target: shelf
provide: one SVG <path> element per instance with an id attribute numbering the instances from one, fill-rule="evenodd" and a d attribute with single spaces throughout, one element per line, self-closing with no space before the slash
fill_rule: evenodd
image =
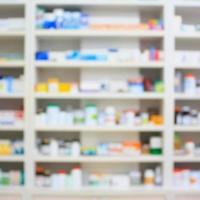
<path id="1" fill-rule="evenodd" d="M 184 187 L 186 188 L 173 189 L 171 192 L 175 193 L 177 195 L 200 195 L 200 190 L 198 189 L 188 188 Z M 193 197 L 189 198 L 192 199 L 192 198 Z"/>
<path id="2" fill-rule="evenodd" d="M 25 4 L 26 2 L 26 0 L 1 0 L 0 2 L 0 6 L 13 6 L 11 7 L 16 6 L 20 6 Z"/>
<path id="3" fill-rule="evenodd" d="M 176 0 L 175 2 L 174 0 L 174 5 L 177 7 L 200 7 L 200 2 L 197 0 Z"/>
<path id="4" fill-rule="evenodd" d="M 12 31 L 14 30 L 6 31 L 1 31 L 0 29 L 0 37 L 7 38 L 14 37 L 12 38 L 24 37 L 25 35 L 25 31 Z"/>
<path id="5" fill-rule="evenodd" d="M 25 188 L 22 186 L 9 186 L 7 187 L 0 187 L 0 194 L 3 195 L 13 195 L 18 194 L 16 195 L 21 195 L 25 192 Z"/>
<path id="6" fill-rule="evenodd" d="M 198 94 L 194 95 L 196 94 L 192 95 L 194 94 L 175 94 L 175 99 L 178 100 L 196 100 L 194 101 L 200 100 L 200 95 Z"/>
<path id="7" fill-rule="evenodd" d="M 18 156 L 14 155 L 8 156 L 1 156 L 0 154 L 0 162 L 21 162 L 25 161 L 24 156 Z"/>
<path id="8" fill-rule="evenodd" d="M 126 189 L 120 188 L 102 188 L 88 187 L 84 187 L 80 189 L 74 189 L 58 190 L 50 188 L 38 188 L 33 190 L 33 194 L 36 195 L 47 195 L 66 196 L 72 195 L 79 196 L 94 196 L 92 195 L 98 196 L 102 196 L 102 194 L 108 196 L 123 196 L 138 195 L 142 195 L 147 196 L 151 194 L 155 196 L 165 194 L 165 191 L 163 187 L 157 187 L 152 186 L 152 187 L 139 186 L 137 187 L 131 187 Z"/>
<path id="9" fill-rule="evenodd" d="M 102 127 L 98 126 L 70 126 L 38 126 L 34 129 L 37 131 L 44 132 L 49 131 L 47 132 L 64 131 L 71 132 L 69 131 L 78 132 L 104 132 L 123 132 L 121 131 L 128 132 L 140 132 L 140 131 L 144 132 L 148 132 L 155 131 L 160 132 L 164 130 L 164 127 L 162 126 L 147 125 L 145 126 L 129 126 L 131 127 L 125 126 L 106 126 Z"/>
<path id="10" fill-rule="evenodd" d="M 24 95 L 22 94 L 10 94 L 9 93 L 5 94 L 7 93 L 3 94 L 0 93 L 0 99 L 23 99 L 24 97 Z"/>
<path id="11" fill-rule="evenodd" d="M 105 156 L 107 157 L 99 156 L 86 156 L 76 157 L 58 156 L 36 156 L 35 159 L 36 162 L 49 163 L 72 163 L 113 163 L 154 163 L 158 163 L 163 162 L 163 157 L 161 156 L 144 156 L 140 155 L 142 156 L 120 156 Z"/>
<path id="12" fill-rule="evenodd" d="M 89 37 L 119 37 L 146 38 L 160 38 L 164 37 L 164 31 L 104 31 L 86 30 L 37 30 L 36 29 L 35 34 L 38 38 L 46 39 L 51 38 L 65 38 L 70 37 L 68 38 L 82 37 L 80 38 Z"/>
<path id="13" fill-rule="evenodd" d="M 91 6 L 117 6 L 115 7 L 124 6 L 134 6 L 143 7 L 160 7 L 164 5 L 164 1 L 158 0 L 150 0 L 146 1 L 136 0 L 122 0 L 124 1 L 118 0 L 97 0 L 93 1 L 87 0 L 77 0 L 73 2 L 74 1 L 68 0 L 50 0 L 52 1 L 46 0 L 35 0 L 35 2 L 37 5 L 48 6 L 55 6 L 62 5 L 62 6 L 66 5 L 70 5 Z"/>
<path id="14" fill-rule="evenodd" d="M 175 36 L 176 39 L 181 39 L 185 40 L 188 39 L 192 40 L 193 39 L 200 39 L 200 32 L 178 32 L 180 33 L 176 33 Z"/>
<path id="15" fill-rule="evenodd" d="M 60 63 L 55 62 L 41 61 L 37 61 L 36 60 L 35 65 L 37 68 L 47 68 L 47 69 L 51 68 L 55 69 L 56 68 L 121 68 L 119 69 L 125 68 L 123 69 L 130 68 L 156 68 L 161 69 L 159 68 L 164 68 L 165 63 L 161 61 L 159 62 L 137 62 L 123 62 L 125 63 L 119 62 L 93 62 L 87 61 L 89 62 L 79 61 L 74 61 L 58 62 Z"/>
<path id="16" fill-rule="evenodd" d="M 175 68 L 178 69 L 183 69 L 187 70 L 194 69 L 200 69 L 200 64 L 185 64 L 183 65 L 176 65 Z"/>
<path id="17" fill-rule="evenodd" d="M 180 126 L 176 125 L 175 127 L 174 125 L 174 129 L 175 131 L 186 132 L 200 132 L 200 126 L 193 126 L 195 125 L 191 126 Z"/>
<path id="18" fill-rule="evenodd" d="M 23 131 L 24 129 L 23 125 L 9 125 L 11 126 L 7 125 L 0 125 L 0 131 Z"/>
<path id="19" fill-rule="evenodd" d="M 197 156 L 189 156 L 186 155 L 182 156 L 174 156 L 174 162 L 179 163 L 199 163 L 200 161 L 200 155 L 199 157 Z"/>
<path id="20" fill-rule="evenodd" d="M 20 69 L 25 67 L 25 62 L 23 61 L 0 61 L 0 68 L 20 68 Z"/>
<path id="21" fill-rule="evenodd" d="M 161 100 L 164 98 L 164 94 L 158 93 L 148 93 L 140 94 L 120 93 L 83 93 L 59 94 L 44 94 L 38 93 L 40 94 L 35 94 L 35 98 L 38 99 L 122 99 L 129 100 L 146 99 L 151 100 L 151 99 L 155 100 L 157 99 Z"/>

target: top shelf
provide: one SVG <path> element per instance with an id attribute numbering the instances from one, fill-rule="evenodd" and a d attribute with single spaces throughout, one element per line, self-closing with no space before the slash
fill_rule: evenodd
<path id="1" fill-rule="evenodd" d="M 77 37 L 124 37 L 143 38 L 163 38 L 164 36 L 164 31 L 122 31 L 104 31 L 86 30 L 36 30 L 35 33 L 38 38 L 42 38 L 46 39 L 47 38 L 68 37 L 72 38 Z"/>
<path id="2" fill-rule="evenodd" d="M 198 0 L 176 0 L 174 3 L 175 6 L 178 7 L 200 7 L 200 1 Z"/>
<path id="3" fill-rule="evenodd" d="M 16 6 L 21 6 L 26 4 L 28 2 L 24 0 L 0 0 L 0 6 L 13 6 L 11 7 Z"/>
<path id="4" fill-rule="evenodd" d="M 68 0 L 50 0 L 52 1 L 46 0 L 35 0 L 35 4 L 44 6 L 48 6 L 67 5 L 73 5 L 94 6 L 129 6 L 148 7 L 156 7 L 154 6 L 160 7 L 164 5 L 164 1 L 160 0 L 93 0 L 95 1 L 89 0 L 78 0 L 74 1 Z"/>

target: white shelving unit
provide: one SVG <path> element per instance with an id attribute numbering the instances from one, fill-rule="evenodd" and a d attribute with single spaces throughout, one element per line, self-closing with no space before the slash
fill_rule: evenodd
<path id="1" fill-rule="evenodd" d="M 178 50 L 195 50 L 200 51 L 194 44 L 199 41 L 199 32 L 193 32 L 187 31 L 185 32 L 174 32 L 173 45 L 174 53 Z M 194 20 L 197 18 L 195 10 L 200 7 L 199 1 L 186 1 L 178 1 L 174 2 L 174 9 L 173 7 L 174 16 L 177 14 L 183 16 L 183 24 L 185 19 L 187 24 L 191 24 L 193 21 L 193 25 L 198 22 Z M 200 126 L 182 126 L 174 124 L 173 129 L 174 139 L 175 137 L 175 133 L 179 133 L 181 135 L 182 139 L 189 138 L 194 141 L 198 140 L 199 136 L 198 135 L 200 131 Z M 188 167 L 188 169 L 193 169 L 199 168 L 199 164 L 200 162 L 199 157 L 193 156 L 186 156 L 188 155 L 183 156 L 173 155 L 173 161 L 174 167 Z M 191 105 L 191 102 L 194 107 L 198 108 L 199 95 L 190 95 L 182 93 L 176 93 L 175 90 L 173 95 L 174 101 L 174 105 L 173 109 L 175 110 L 175 105 Z M 186 189 L 177 189 L 173 190 L 175 199 L 188 199 L 190 198 L 195 199 L 199 199 L 199 189 L 185 188 Z M 188 71 L 197 72 L 200 68 L 197 64 L 187 63 L 181 65 L 177 65 L 174 61 L 173 66 L 173 74 L 175 78 L 175 71 L 184 71 L 182 72 Z M 187 16 L 188 13 L 193 13 L 189 15 L 191 16 Z M 175 117 L 173 115 L 173 120 Z M 174 84 L 175 86 L 175 79 Z"/>
<path id="2" fill-rule="evenodd" d="M 165 35 L 165 31 L 137 31 L 133 32 L 127 31 L 86 31 L 82 30 L 76 31 L 62 31 L 52 30 L 48 31 L 44 30 L 33 30 L 33 37 L 34 44 L 33 56 L 36 50 L 46 48 L 51 48 L 47 41 L 77 40 L 80 45 L 87 45 L 87 41 L 96 39 L 97 37 L 100 41 L 112 39 L 114 44 L 118 38 L 133 41 L 148 40 L 159 41 L 162 45 Z M 103 62 L 99 63 L 91 62 L 38 62 L 33 60 L 32 65 L 35 83 L 39 80 L 43 80 L 42 76 L 50 70 L 55 70 L 64 74 L 68 72 L 79 72 L 80 77 L 89 76 L 92 70 L 100 71 L 101 70 L 107 71 L 112 78 L 111 71 L 118 73 L 122 71 L 129 73 L 133 70 L 147 69 L 160 70 L 162 77 L 166 65 L 165 61 L 159 62 L 115 63 Z M 52 137 L 56 133 L 57 137 L 62 132 L 66 133 L 65 139 L 69 133 L 75 134 L 79 133 L 80 140 L 87 145 L 87 140 L 100 141 L 103 134 L 108 134 L 109 138 L 113 138 L 123 137 L 125 140 L 127 136 L 134 138 L 143 133 L 151 135 L 151 132 L 160 133 L 162 136 L 165 132 L 165 127 L 149 125 L 128 127 L 124 126 L 101 127 L 97 126 L 92 127 L 84 126 L 74 126 L 70 127 L 64 126 L 39 126 L 35 125 L 33 133 L 35 137 L 39 137 L 43 134 L 49 133 Z M 81 107 L 88 102 L 102 102 L 109 105 L 112 101 L 119 102 L 123 107 L 126 103 L 131 105 L 141 101 L 159 102 L 160 108 L 163 111 L 165 103 L 164 100 L 166 94 L 146 93 L 139 95 L 135 95 L 126 93 L 122 94 L 100 93 L 94 94 L 74 93 L 66 95 L 62 94 L 43 94 L 33 93 L 34 105 L 36 106 L 33 112 L 35 113 L 38 106 L 50 102 L 61 102 L 62 105 L 66 102 L 77 101 Z M 151 156 L 123 157 L 90 157 L 82 156 L 77 158 L 53 157 L 46 157 L 35 154 L 33 164 L 42 163 L 46 165 L 71 164 L 78 163 L 83 166 L 86 170 L 90 170 L 90 165 L 95 167 L 102 166 L 106 169 L 106 166 L 115 165 L 120 165 L 124 164 L 126 169 L 132 166 L 159 164 L 164 166 L 164 156 L 159 156 L 155 157 Z M 127 0 L 123 1 L 89 1 L 77 1 L 73 3 L 70 1 L 53 1 L 49 2 L 45 1 L 35 1 L 34 6 L 42 6 L 50 8 L 59 7 L 77 6 L 81 8 L 86 8 L 91 9 L 91 7 L 100 8 L 107 6 L 111 9 L 118 9 L 122 6 L 125 10 L 130 6 L 132 8 L 145 9 L 149 7 L 154 8 L 162 12 L 164 8 L 163 3 L 159 1 L 155 3 L 150 1 L 145 3 L 138 1 L 133 1 Z M 85 186 L 78 191 L 74 190 L 60 192 L 56 191 L 52 191 L 52 195 L 45 195 L 45 189 L 40 189 L 34 188 L 33 195 L 38 199 L 50 199 L 53 194 L 55 198 L 61 199 L 70 196 L 80 199 L 82 194 L 83 198 L 91 198 L 100 196 L 102 190 L 97 188 L 89 188 Z M 139 188 L 130 188 L 125 191 L 121 190 L 117 192 L 122 198 L 125 193 L 127 198 L 133 194 L 138 195 L 145 199 L 141 192 L 143 187 Z M 158 188 L 151 188 L 154 192 L 152 198 L 163 198 L 164 190 L 158 192 Z M 103 193 L 109 198 L 116 198 L 111 196 L 118 190 L 105 188 Z M 94 42 L 89 42 L 90 45 L 94 46 Z M 124 138 L 120 133 L 125 133 Z M 46 46 L 42 47 L 42 42 Z M 60 44 L 61 49 L 64 46 Z M 147 191 L 147 193 L 152 193 Z"/>
<path id="3" fill-rule="evenodd" d="M 132 199 L 141 200 L 199 200 L 200 196 L 200 191 L 191 189 L 186 190 L 182 189 L 174 189 L 173 184 L 173 170 L 175 165 L 190 164 L 200 163 L 200 159 L 195 157 L 188 157 L 174 156 L 173 144 L 174 132 L 186 132 L 198 135 L 200 131 L 200 126 L 178 126 L 174 124 L 174 109 L 177 101 L 193 101 L 198 102 L 200 96 L 191 96 L 174 93 L 174 78 L 175 70 L 200 69 L 200 65 L 193 65 L 177 66 L 174 62 L 173 58 L 176 48 L 176 42 L 180 43 L 186 41 L 198 41 L 200 38 L 200 34 L 192 33 L 174 33 L 172 23 L 176 9 L 180 7 L 192 9 L 194 7 L 200 7 L 200 3 L 196 0 L 126 0 L 75 0 L 74 2 L 70 0 L 0 0 L 0 7 L 24 10 L 24 16 L 26 20 L 26 30 L 22 31 L 0 31 L 0 39 L 23 41 L 24 55 L 24 60 L 20 61 L 4 62 L 0 62 L 0 70 L 11 70 L 22 71 L 25 76 L 26 86 L 24 94 L 0 94 L 0 100 L 6 104 L 6 100 L 19 102 L 23 102 L 25 111 L 25 121 L 23 125 L 15 126 L 0 126 L 0 137 L 2 132 L 23 133 L 23 137 L 25 144 L 25 156 L 0 156 L 0 169 L 1 163 L 16 164 L 23 165 L 25 172 L 25 187 L 20 187 L 0 188 L 0 200 L 62 200 L 66 199 L 73 200 L 128 200 Z M 148 166 L 160 164 L 163 168 L 163 186 L 150 188 L 144 187 L 139 187 L 127 188 L 126 190 L 109 188 L 89 188 L 86 186 L 77 190 L 69 189 L 59 191 L 55 190 L 39 188 L 35 187 L 35 171 L 37 163 L 54 166 L 61 164 L 65 166 L 69 164 L 78 163 L 83 166 L 85 170 L 98 167 L 102 165 L 114 171 L 119 167 L 123 169 L 130 168 L 133 166 Z M 76 30 L 72 31 L 42 30 L 35 29 L 35 14 L 37 6 L 46 7 L 50 9 L 57 7 L 67 8 L 72 6 L 91 9 L 96 8 L 116 10 L 125 9 L 142 10 L 147 13 L 150 10 L 155 10 L 162 14 L 165 24 L 165 31 L 94 31 Z M 158 106 L 164 117 L 164 124 L 161 126 L 148 125 L 144 126 L 127 126 L 101 127 L 97 126 L 93 127 L 83 126 L 43 126 L 35 124 L 35 118 L 36 112 L 40 107 L 44 108 L 49 102 L 55 102 L 61 105 L 65 105 L 74 101 L 79 106 L 83 106 L 88 102 L 94 102 L 98 104 L 112 104 L 114 101 L 122 107 L 126 105 L 137 105 L 139 109 L 142 105 L 154 105 Z M 63 78 L 66 72 L 72 73 L 72 77 L 87 77 L 92 72 L 107 71 L 111 78 L 114 72 L 118 73 L 123 72 L 129 73 L 133 71 L 146 70 L 158 71 L 165 84 L 165 92 L 160 94 L 154 93 L 146 93 L 137 95 L 122 93 L 106 94 L 108 93 L 87 94 L 83 93 L 61 94 L 44 94 L 35 92 L 34 87 L 38 80 L 44 80 L 55 72 Z M 92 140 L 97 141 L 105 137 L 106 133 L 109 138 L 137 138 L 144 134 L 150 137 L 153 133 L 160 134 L 163 138 L 164 143 L 163 146 L 164 155 L 160 156 L 112 157 L 101 157 L 97 156 L 91 157 L 84 156 L 76 157 L 41 156 L 36 153 L 36 139 L 44 134 L 56 137 L 62 133 L 63 140 L 70 135 L 78 135 L 80 139 L 86 144 Z M 85 45 L 96 46 L 95 42 L 88 42 L 97 39 L 101 41 L 105 41 L 109 44 L 114 43 L 119 37 L 122 45 L 123 39 L 130 42 L 135 41 L 130 46 L 142 40 L 152 41 L 158 43 L 162 47 L 165 56 L 165 60 L 160 62 L 142 62 L 130 63 L 102 62 L 98 63 L 92 62 L 43 62 L 35 61 L 35 54 L 37 50 L 43 49 L 49 50 L 55 46 L 56 50 L 62 49 L 66 46 L 68 41 L 74 47 L 73 41 L 78 41 L 79 45 Z M 56 46 L 55 41 L 59 43 Z"/>
<path id="4" fill-rule="evenodd" d="M 0 138 L 13 139 L 23 139 L 25 151 L 25 155 L 20 155 L 0 156 L 0 168 L 2 169 L 3 164 L 3 170 L 16 169 L 23 169 L 25 174 L 25 185 L 21 186 L 0 188 L 0 195 L 2 199 L 17 199 L 15 200 L 27 199 L 28 193 L 25 192 L 28 185 L 28 180 L 27 176 L 29 167 L 28 164 L 29 163 L 27 154 L 28 152 L 27 148 L 28 144 L 28 126 L 27 122 L 28 116 L 28 112 L 27 107 L 30 95 L 28 95 L 27 85 L 24 89 L 23 93 L 9 94 L 5 93 L 1 93 L 0 96 L 1 105 L 2 105 L 4 109 L 12 110 L 14 108 L 18 108 L 22 105 L 24 109 L 24 124 L 8 125 L 0 125 Z M 8 61 L 0 60 L 0 68 L 1 74 L 7 74 L 15 76 L 22 75 L 23 73 L 26 82 L 29 80 L 27 78 L 28 72 L 27 68 L 30 62 L 27 57 L 28 53 L 28 31 L 26 27 L 28 23 L 27 11 L 27 1 L 23 0 L 0 0 L 0 14 L 1 18 L 18 17 L 24 17 L 25 21 L 25 30 L 21 31 L 8 31 L 0 30 L 0 52 L 7 51 L 4 53 L 19 53 L 23 54 L 23 60 L 12 60 Z"/>

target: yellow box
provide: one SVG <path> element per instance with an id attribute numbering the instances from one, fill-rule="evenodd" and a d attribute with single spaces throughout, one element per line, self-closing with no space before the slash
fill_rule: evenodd
<path id="1" fill-rule="evenodd" d="M 64 93 L 62 92 L 66 92 L 67 94 L 67 92 L 71 92 L 72 86 L 70 83 L 60 83 L 59 86 L 59 92 Z"/>
<path id="2" fill-rule="evenodd" d="M 47 93 L 48 91 L 48 85 L 45 83 L 38 83 L 35 88 L 36 92 Z"/>

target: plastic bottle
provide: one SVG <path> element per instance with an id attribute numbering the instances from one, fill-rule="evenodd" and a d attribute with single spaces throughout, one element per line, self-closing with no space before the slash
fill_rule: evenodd
<path id="1" fill-rule="evenodd" d="M 155 174 L 153 170 L 151 169 L 147 169 L 146 171 L 145 169 L 144 178 L 144 185 L 149 186 L 154 186 L 155 180 Z"/>
<path id="2" fill-rule="evenodd" d="M 53 156 L 57 156 L 59 153 L 59 149 L 58 142 L 54 139 L 52 139 L 50 143 L 50 155 Z"/>
<path id="3" fill-rule="evenodd" d="M 180 72 L 176 72 L 175 79 L 175 92 L 179 93 L 182 92 L 182 73 Z"/>
<path id="4" fill-rule="evenodd" d="M 195 150 L 195 145 L 193 141 L 189 141 L 185 143 L 185 148 L 187 155 L 192 156 L 194 156 Z"/>
<path id="5" fill-rule="evenodd" d="M 162 141 L 161 137 L 151 137 L 150 140 L 150 154 L 153 155 L 161 155 L 162 153 Z"/>
<path id="6" fill-rule="evenodd" d="M 71 153 L 73 157 L 77 157 L 80 156 L 80 150 L 81 146 L 80 148 L 80 142 L 75 140 L 75 141 L 72 142 L 72 148 Z"/>
<path id="7" fill-rule="evenodd" d="M 184 78 L 184 92 L 187 93 L 191 94 L 195 94 L 196 90 L 196 79 L 193 74 L 186 74 Z"/>
<path id="8" fill-rule="evenodd" d="M 186 106 L 185 105 L 182 109 L 182 124 L 185 125 L 191 125 L 192 121 L 191 112 L 190 114 L 191 110 L 190 107 Z"/>
<path id="9" fill-rule="evenodd" d="M 56 20 L 56 29 L 61 29 L 63 27 L 64 15 L 64 10 L 62 9 L 56 9 L 55 8 L 54 13 Z"/>
<path id="10" fill-rule="evenodd" d="M 161 167 L 156 167 L 155 172 L 155 185 L 157 186 L 161 186 L 162 184 L 162 172 Z"/>
<path id="11" fill-rule="evenodd" d="M 60 107 L 55 104 L 49 104 L 47 107 L 47 124 L 50 125 L 58 125 L 59 121 Z"/>
<path id="12" fill-rule="evenodd" d="M 58 188 L 63 189 L 65 188 L 66 184 L 66 175 L 67 177 L 65 170 L 59 170 L 58 173 L 58 177 L 57 175 L 58 181 Z"/>
<path id="13" fill-rule="evenodd" d="M 82 185 L 82 171 L 80 167 L 78 166 L 76 167 L 74 167 L 71 172 L 73 182 L 73 186 L 76 188 L 80 188 Z"/>
<path id="14" fill-rule="evenodd" d="M 116 118 L 115 120 L 116 115 L 115 108 L 111 106 L 109 108 L 108 106 L 105 110 L 106 120 L 105 121 L 106 125 L 114 126 L 115 124 L 115 122 Z"/>
<path id="15" fill-rule="evenodd" d="M 85 108 L 85 121 L 86 125 L 90 126 L 94 126 L 97 125 L 97 114 L 98 116 L 97 106 L 94 104 L 88 104 Z"/>

